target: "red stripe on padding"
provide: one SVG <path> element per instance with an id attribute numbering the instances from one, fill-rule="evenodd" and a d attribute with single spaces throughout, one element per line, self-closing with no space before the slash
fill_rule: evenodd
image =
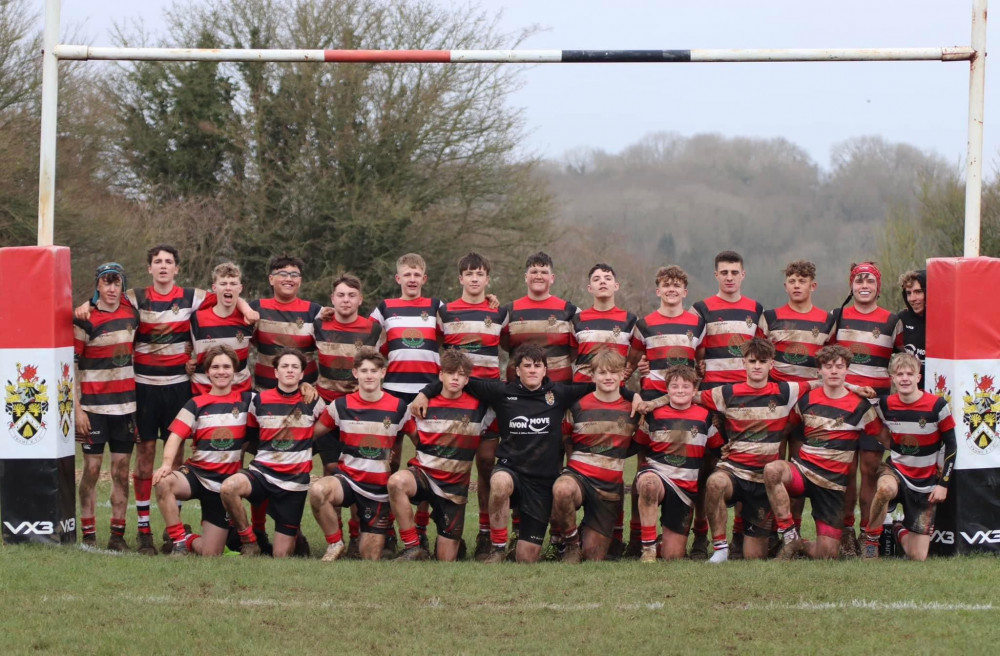
<path id="1" fill-rule="evenodd" d="M 69 248 L 58 246 L 46 247 L 16 247 L 0 248 L 0 315 L 0 348 L 51 348 L 73 346 L 72 286 Z"/>
<path id="2" fill-rule="evenodd" d="M 325 62 L 394 62 L 417 63 L 449 63 L 451 59 L 451 52 L 446 50 L 401 50 L 397 51 L 375 50 L 324 50 L 324 58 Z"/>
<path id="3" fill-rule="evenodd" d="M 981 257 L 977 258 L 933 258 L 928 260 L 927 295 L 927 357 L 952 360 L 973 359 L 1000 359 L 1000 305 L 991 302 L 1000 283 L 1000 259 Z"/>

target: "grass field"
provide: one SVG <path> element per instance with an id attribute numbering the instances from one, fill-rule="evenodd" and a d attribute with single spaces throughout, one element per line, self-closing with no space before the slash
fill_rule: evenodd
<path id="1" fill-rule="evenodd" d="M 1000 603 L 995 603 L 1000 565 L 993 557 L 939 559 L 920 564 L 896 559 L 876 562 L 732 562 L 716 567 L 703 562 L 641 564 L 637 562 L 484 566 L 474 562 L 449 564 L 340 561 L 329 565 L 314 559 L 168 558 L 33 546 L 7 546 L 0 550 L 2 653 L 151 654 L 312 653 L 347 652 L 374 653 L 754 653 L 772 649 L 790 653 L 995 653 L 994 642 L 1000 638 Z M 325 544 L 315 521 L 308 515 L 302 524 L 317 557 Z M 106 541 L 109 508 L 99 502 L 98 525 L 101 544 Z M 196 525 L 199 518 L 197 503 L 187 503 L 184 520 Z M 467 541 L 476 533 L 475 505 L 467 514 Z M 128 540 L 134 544 L 134 508 L 130 508 Z M 162 531 L 162 521 L 154 508 L 154 533 Z M 101 484 L 99 500 L 107 500 L 107 483 Z"/>

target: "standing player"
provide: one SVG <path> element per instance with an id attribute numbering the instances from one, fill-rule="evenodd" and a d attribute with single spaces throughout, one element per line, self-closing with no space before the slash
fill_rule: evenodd
<path id="1" fill-rule="evenodd" d="M 926 333 L 926 286 L 927 274 L 926 270 L 910 270 L 901 275 L 899 279 L 899 284 L 902 289 L 903 298 L 906 308 L 900 312 L 899 317 L 902 327 L 902 350 L 916 356 L 921 365 L 921 382 L 925 381 Z"/>
<path id="2" fill-rule="evenodd" d="M 760 303 L 742 295 L 741 291 L 746 275 L 742 256 L 734 251 L 722 251 L 715 257 L 714 264 L 718 293 L 695 304 L 694 308 L 706 321 L 706 336 L 699 349 L 699 366 L 703 374 L 700 390 L 710 390 L 724 384 L 736 384 L 747 380 L 741 353 L 741 345 L 756 336 L 763 308 Z M 703 559 L 708 556 L 707 524 L 703 507 L 704 497 L 702 492 L 695 505 L 694 538 L 691 550 L 691 558 Z M 732 557 L 737 558 L 742 556 L 743 527 L 741 514 L 737 513 L 733 523 Z M 705 479 L 710 472 L 707 468 L 702 470 L 699 490 L 706 490 Z"/>
<path id="3" fill-rule="evenodd" d="M 881 273 L 873 262 L 864 262 L 852 265 L 849 282 L 853 304 L 842 308 L 836 313 L 837 328 L 832 342 L 846 347 L 854 354 L 846 377 L 849 383 L 872 387 L 879 396 L 889 395 L 891 384 L 888 365 L 892 352 L 902 350 L 902 325 L 896 314 L 878 306 L 877 302 L 881 289 Z M 856 484 L 848 485 L 843 521 L 842 554 L 849 556 L 858 556 L 858 546 L 854 531 L 855 505 L 860 503 L 861 531 L 865 532 L 869 527 L 869 512 L 874 494 L 878 467 L 882 462 L 884 449 L 875 437 L 861 435 L 859 460 L 861 472 L 860 496 Z"/>
<path id="4" fill-rule="evenodd" d="M 489 380 L 500 380 L 500 337 L 508 322 L 508 307 L 501 308 L 488 301 L 486 291 L 490 281 L 491 264 L 487 258 L 475 252 L 470 252 L 458 261 L 459 282 L 462 288 L 461 298 L 445 305 L 440 311 L 439 320 L 445 348 L 460 349 L 469 357 L 472 364 L 471 376 Z M 479 506 L 479 527 L 475 550 L 475 559 L 481 560 L 488 556 L 491 549 L 488 505 L 490 492 L 489 480 L 493 470 L 499 435 L 495 429 L 489 427 L 483 434 L 476 453 L 477 495 Z"/>
<path id="5" fill-rule="evenodd" d="M 124 538 L 128 492 L 129 461 L 135 442 L 134 414 L 136 409 L 135 382 L 133 367 L 133 340 L 139 324 L 138 315 L 134 307 L 122 302 L 122 291 L 126 283 L 125 271 L 119 263 L 111 262 L 98 266 L 95 275 L 94 311 L 89 313 L 90 319 L 74 319 L 75 411 L 77 439 L 83 442 L 84 468 L 79 488 L 83 545 L 96 546 L 95 490 L 103 458 L 104 446 L 108 443 L 111 453 L 111 534 L 108 544 L 108 550 L 123 551 L 128 548 Z"/>
<path id="6" fill-rule="evenodd" d="M 239 358 L 232 383 L 233 390 L 238 392 L 251 390 L 251 377 L 248 365 L 250 338 L 244 315 L 237 308 L 242 290 L 241 271 L 234 263 L 226 262 L 213 268 L 213 289 L 218 301 L 213 307 L 197 311 L 191 318 L 191 336 L 194 348 L 190 362 L 192 391 L 195 396 L 209 393 L 213 388 L 204 359 L 206 353 L 215 346 L 225 345 L 232 349 Z"/>
<path id="7" fill-rule="evenodd" d="M 220 344 L 212 347 L 204 354 L 203 363 L 206 375 L 211 382 L 210 391 L 190 399 L 171 425 L 171 433 L 164 447 L 163 465 L 154 473 L 153 482 L 156 487 L 158 507 L 163 515 L 168 535 L 173 542 L 172 556 L 190 553 L 207 556 L 222 555 L 229 532 L 229 523 L 220 495 L 221 483 L 239 470 L 246 436 L 247 413 L 253 396 L 252 391 L 234 389 L 233 384 L 241 359 L 229 345 Z M 202 535 L 188 534 L 181 522 L 177 500 L 199 499 L 202 513 Z M 192 439 L 192 455 L 179 470 L 173 470 L 173 461 L 187 438 Z"/>
<path id="8" fill-rule="evenodd" d="M 845 347 L 833 345 L 821 348 L 815 356 L 823 386 L 806 393 L 795 406 L 795 416 L 802 425 L 804 443 L 790 461 L 778 460 L 768 463 L 764 469 L 764 482 L 783 545 L 778 558 L 786 559 L 803 552 L 814 558 L 836 558 L 839 554 L 842 512 L 846 490 L 861 435 L 879 435 L 883 427 L 874 408 L 868 400 L 850 392 L 844 386 L 852 354 Z M 810 545 L 803 541 L 793 518 L 790 497 L 810 499 L 818 540 Z"/>
<path id="9" fill-rule="evenodd" d="M 609 348 L 620 354 L 623 358 L 628 359 L 631 336 L 637 320 L 635 315 L 616 306 L 615 295 L 620 286 L 616 279 L 616 274 L 610 265 L 603 263 L 597 263 L 589 271 L 587 288 L 594 300 L 592 308 L 579 310 L 572 319 L 573 329 L 573 345 L 577 354 L 573 366 L 573 382 L 593 382 L 591 360 L 598 351 Z M 626 381 L 635 367 L 627 365 L 623 371 Z"/>
<path id="10" fill-rule="evenodd" d="M 664 531 L 659 555 L 664 559 L 679 559 L 685 555 L 695 499 L 698 495 L 699 473 L 708 451 L 717 455 L 724 442 L 706 409 L 693 403 L 698 381 L 696 370 L 686 364 L 669 367 L 664 374 L 669 404 L 647 415 L 648 431 L 639 431 L 635 438 L 646 461 L 637 474 L 635 486 L 638 491 L 638 509 L 641 520 L 641 562 L 656 562 L 656 519 L 658 514 Z"/>
<path id="11" fill-rule="evenodd" d="M 902 523 L 893 525 L 894 536 L 910 559 L 921 561 L 927 558 L 937 503 L 945 502 L 956 455 L 955 423 L 948 402 L 943 398 L 920 390 L 920 361 L 908 352 L 892 356 L 889 367 L 896 394 L 879 398 L 878 411 L 886 426 L 880 438 L 890 452 L 890 459 L 879 468 L 875 493 L 869 515 L 869 528 L 864 534 L 863 557 L 876 558 L 887 505 L 894 501 L 902 502 L 904 514 Z M 943 463 L 939 471 L 936 457 L 943 446 Z"/>
<path id="12" fill-rule="evenodd" d="M 291 556 L 295 550 L 312 466 L 314 421 L 324 412 L 325 404 L 318 396 L 309 403 L 303 397 L 301 386 L 307 359 L 299 350 L 288 348 L 277 352 L 272 361 L 278 385 L 262 392 L 252 400 L 247 417 L 247 429 L 257 428 L 259 433 L 258 449 L 249 467 L 230 476 L 222 483 L 220 494 L 223 504 L 239 535 L 242 556 L 258 556 L 261 552 L 257 538 L 244 510 L 242 498 L 257 506 L 268 500 L 268 511 L 276 523 L 272 555 L 277 558 Z"/>
<path id="13" fill-rule="evenodd" d="M 355 357 L 353 374 L 358 383 L 358 390 L 335 400 L 322 415 L 315 431 L 317 437 L 331 430 L 342 444 L 338 472 L 311 483 L 309 498 L 313 514 L 325 535 L 328 547 L 322 559 L 325 563 L 337 560 L 346 550 L 337 514 L 339 508 L 356 505 L 360 519 L 360 557 L 369 561 L 382 558 L 386 530 L 391 527 L 389 498 L 387 486 L 390 475 L 391 451 L 410 416 L 403 400 L 383 391 L 382 382 L 386 375 L 387 361 L 378 351 L 364 348 Z"/>
<path id="14" fill-rule="evenodd" d="M 421 545 L 411 504 L 429 502 L 437 529 L 436 560 L 453 562 L 458 557 L 462 536 L 471 470 L 483 431 L 494 421 L 494 414 L 485 403 L 463 392 L 474 366 L 468 355 L 459 350 L 447 349 L 441 353 L 441 394 L 430 401 L 426 417 L 411 418 L 403 429 L 414 441 L 417 453 L 406 468 L 394 473 L 388 480 L 389 502 L 397 521 L 404 548 L 398 560 L 427 560 L 430 556 L 427 549 Z"/>
<path id="15" fill-rule="evenodd" d="M 605 559 L 612 541 L 624 494 L 623 469 L 639 419 L 633 416 L 631 403 L 621 396 L 626 361 L 620 353 L 606 348 L 598 350 L 589 360 L 592 378 L 597 387 L 594 392 L 581 398 L 569 408 L 563 429 L 565 448 L 568 454 L 567 464 L 553 486 L 553 516 L 561 529 L 565 546 L 562 562 L 579 563 L 582 559 L 599 561 Z M 577 529 L 576 511 L 582 506 L 584 510 L 582 531 Z"/>

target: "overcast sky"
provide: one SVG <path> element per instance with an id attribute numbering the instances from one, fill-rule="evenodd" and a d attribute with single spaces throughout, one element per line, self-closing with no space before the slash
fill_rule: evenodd
<path id="1" fill-rule="evenodd" d="M 685 136 L 714 131 L 728 136 L 783 137 L 805 148 L 820 165 L 828 165 L 831 145 L 853 136 L 876 135 L 940 153 L 959 168 L 964 162 L 967 141 L 968 63 L 895 62 L 891 63 L 752 64 L 547 64 L 525 69 L 524 88 L 511 97 L 513 105 L 524 109 L 529 133 L 524 147 L 531 154 L 556 158 L 577 147 L 593 147 L 615 152 L 655 131 L 672 131 Z M 503 10 L 502 27 L 512 31 L 535 24 L 544 28 L 522 47 L 548 49 L 803 48 L 842 47 L 934 47 L 970 44 L 971 0 L 845 0 L 831 1 L 775 0 L 496 0 L 477 3 L 488 11 Z M 107 29 L 124 18 L 141 18 L 152 32 L 163 28 L 162 12 L 172 0 L 63 0 L 62 23 L 80 25 L 92 45 L 111 45 Z M 1000 61 L 988 62 L 984 159 L 990 172 L 1000 165 L 1000 123 L 995 123 Z M 999 18 L 989 28 L 988 47 L 1000 47 Z M 443 5 L 468 4 L 451 0 L 436 0 Z"/>

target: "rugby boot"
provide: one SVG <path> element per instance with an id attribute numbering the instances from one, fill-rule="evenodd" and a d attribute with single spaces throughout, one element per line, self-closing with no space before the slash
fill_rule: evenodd
<path id="1" fill-rule="evenodd" d="M 174 543 L 167 533 L 165 528 L 161 538 L 163 542 L 160 549 L 160 553 L 164 555 L 169 555 L 172 551 L 174 547 Z M 183 524 L 185 534 L 193 533 L 192 528 L 189 524 Z M 239 539 L 237 534 L 237 548 L 238 550 Z"/>
<path id="2" fill-rule="evenodd" d="M 563 554 L 561 550 L 562 545 L 558 544 L 554 544 L 550 542 L 543 550 L 540 557 L 540 561 L 553 562 L 558 562 L 562 560 Z"/>
<path id="3" fill-rule="evenodd" d="M 840 545 L 840 557 L 845 558 L 853 558 L 858 557 L 858 543 L 855 537 L 853 528 L 849 527 L 844 527 L 842 533 Z"/>
<path id="4" fill-rule="evenodd" d="M 360 536 L 356 538 L 351 538 L 344 557 L 349 560 L 361 560 L 360 549 Z"/>
<path id="5" fill-rule="evenodd" d="M 485 564 L 500 564 L 510 559 L 504 547 L 492 546 L 489 554 L 482 562 Z M 515 552 L 511 551 L 512 555 Z"/>
<path id="6" fill-rule="evenodd" d="M 128 546 L 123 536 L 112 534 L 107 545 L 107 550 L 112 551 L 123 552 L 128 550 Z"/>
<path id="7" fill-rule="evenodd" d="M 802 540 L 797 530 L 793 528 L 785 532 L 781 542 L 781 546 L 776 556 L 777 560 L 785 561 L 790 560 L 801 554 L 806 553 L 807 549 L 805 542 Z"/>
<path id="8" fill-rule="evenodd" d="M 324 554 L 321 559 L 322 562 L 332 562 L 342 557 L 346 553 L 347 549 L 343 541 L 337 541 L 337 542 L 329 544 Z"/>
<path id="9" fill-rule="evenodd" d="M 620 557 L 624 560 L 633 560 L 641 557 L 643 547 L 641 541 L 637 539 L 633 539 L 628 544 Z"/>
<path id="10" fill-rule="evenodd" d="M 137 533 L 137 553 L 142 555 L 155 556 L 158 552 L 155 546 L 152 534 L 150 533 Z"/>
<path id="11" fill-rule="evenodd" d="M 743 547 L 744 535 L 741 533 L 737 533 L 733 535 L 733 539 L 729 544 L 728 555 L 728 559 L 733 560 L 739 560 L 743 559 Z"/>
<path id="12" fill-rule="evenodd" d="M 862 531 L 861 536 L 862 540 L 861 544 L 860 557 L 863 559 L 877 559 L 879 556 L 879 543 L 878 539 L 874 539 L 866 533 Z"/>
<path id="13" fill-rule="evenodd" d="M 690 560 L 706 560 L 709 556 L 708 552 L 709 548 L 709 542 L 707 533 L 703 534 L 695 534 L 688 556 Z"/>
<path id="14" fill-rule="evenodd" d="M 418 544 L 417 546 L 406 548 L 395 557 L 394 560 L 399 561 L 423 561 L 430 560 L 430 554 L 428 550 Z"/>
<path id="15" fill-rule="evenodd" d="M 254 530 L 254 534 L 262 555 L 271 556 L 273 555 L 273 547 L 269 540 L 269 536 L 265 530 Z M 299 546 L 297 542 L 296 547 Z"/>
<path id="16" fill-rule="evenodd" d="M 429 553 L 430 551 L 429 542 L 428 537 L 426 532 L 418 532 L 419 541 L 419 545 Z"/>
<path id="17" fill-rule="evenodd" d="M 311 558 L 311 550 L 308 542 L 305 536 L 301 532 L 297 532 L 293 556 L 298 557 Z"/>
<path id="18" fill-rule="evenodd" d="M 620 560 L 625 549 L 625 545 L 621 539 L 613 539 L 609 546 L 606 558 L 607 561 L 616 561 Z"/>
<path id="19" fill-rule="evenodd" d="M 648 545 L 646 546 L 642 546 L 642 551 L 639 560 L 643 563 L 654 563 L 657 559 L 657 550 L 655 545 Z"/>
<path id="20" fill-rule="evenodd" d="M 474 559 L 478 562 L 482 562 L 490 554 L 492 547 L 489 532 L 478 532 L 476 540 L 476 545 L 474 555 Z"/>
<path id="21" fill-rule="evenodd" d="M 246 542 L 241 544 L 240 551 L 241 555 L 245 557 L 257 557 L 261 555 L 262 551 L 259 544 L 256 542 Z"/>
<path id="22" fill-rule="evenodd" d="M 456 557 L 456 561 L 461 561 L 466 560 L 467 556 L 467 546 L 464 538 L 460 538 L 459 545 Z"/>
<path id="23" fill-rule="evenodd" d="M 518 536 L 517 532 L 513 532 L 507 546 L 506 557 L 506 562 L 516 562 L 516 552 L 517 548 Z"/>
<path id="24" fill-rule="evenodd" d="M 566 543 L 561 559 L 561 562 L 571 564 L 579 564 L 583 559 L 581 547 L 579 542 Z"/>
<path id="25" fill-rule="evenodd" d="M 96 548 L 97 544 L 96 532 L 91 534 L 82 534 L 81 544 L 85 547 L 91 547 Z"/>
<path id="26" fill-rule="evenodd" d="M 395 532 L 386 536 L 383 548 L 381 554 L 381 560 L 390 560 L 396 557 L 398 549 L 398 541 Z"/>
<path id="27" fill-rule="evenodd" d="M 189 552 L 186 545 L 186 541 L 182 541 L 174 544 L 172 549 L 170 555 L 174 557 L 182 557 L 188 555 Z"/>

